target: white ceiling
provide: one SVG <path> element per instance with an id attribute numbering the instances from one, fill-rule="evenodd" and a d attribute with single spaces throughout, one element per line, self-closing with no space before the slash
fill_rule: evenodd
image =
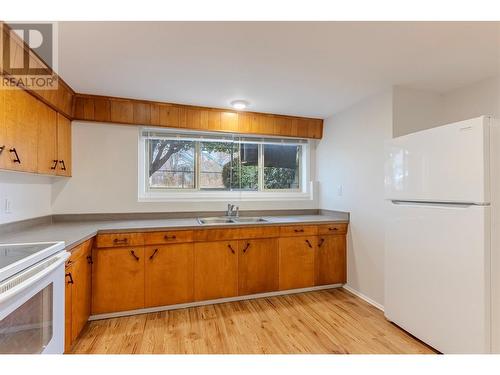
<path id="1" fill-rule="evenodd" d="M 393 85 L 399 85 L 444 92 L 499 73 L 500 23 L 452 22 L 209 22 L 60 22 L 59 27 L 59 72 L 69 85 L 78 92 L 226 108 L 233 99 L 244 99 L 251 103 L 249 110 L 324 118 L 361 99 Z"/>

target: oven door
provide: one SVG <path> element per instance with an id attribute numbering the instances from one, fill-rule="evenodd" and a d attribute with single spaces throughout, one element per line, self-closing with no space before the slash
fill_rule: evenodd
<path id="1" fill-rule="evenodd" d="M 64 264 L 69 255 L 65 251 L 47 259 L 27 269 L 0 283 L 0 354 L 30 354 L 43 353 L 62 354 L 64 349 Z"/>

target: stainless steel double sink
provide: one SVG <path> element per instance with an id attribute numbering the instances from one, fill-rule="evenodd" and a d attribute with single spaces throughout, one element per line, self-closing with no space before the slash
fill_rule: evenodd
<path id="1" fill-rule="evenodd" d="M 197 218 L 198 223 L 201 225 L 216 225 L 235 224 L 244 223 L 242 224 L 254 223 L 258 223 L 267 222 L 267 220 L 261 217 L 235 217 L 223 216 L 221 217 L 213 217 Z"/>

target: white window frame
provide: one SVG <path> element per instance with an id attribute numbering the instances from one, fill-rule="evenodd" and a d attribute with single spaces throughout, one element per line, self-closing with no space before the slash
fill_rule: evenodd
<path id="1" fill-rule="evenodd" d="M 149 188 L 148 183 L 148 175 L 146 159 L 146 137 L 143 136 L 144 132 L 161 132 L 175 134 L 182 132 L 183 134 L 190 133 L 198 136 L 206 135 L 209 139 L 210 135 L 219 135 L 219 133 L 209 132 L 202 132 L 163 128 L 138 128 L 138 202 L 157 202 L 186 201 L 193 202 L 216 201 L 254 201 L 299 200 L 312 200 L 311 164 L 311 146 L 309 141 L 302 144 L 299 166 L 299 189 L 280 189 L 274 190 L 268 189 L 255 191 L 237 190 L 209 190 L 203 189 Z M 259 155 L 259 189 L 264 187 L 263 182 L 263 169 L 260 163 L 263 163 L 263 155 Z M 198 177 L 199 169 L 195 164 L 195 181 Z M 238 134 L 226 133 L 229 136 L 241 136 Z M 196 153 L 197 157 L 195 163 L 199 163 L 199 153 Z M 272 138 L 280 139 L 282 138 L 266 136 L 265 139 Z M 259 153 L 263 153 L 263 145 L 259 149 Z M 250 136 L 244 135 L 245 138 L 253 138 Z M 258 144 L 258 139 L 263 137 L 255 137 Z"/>

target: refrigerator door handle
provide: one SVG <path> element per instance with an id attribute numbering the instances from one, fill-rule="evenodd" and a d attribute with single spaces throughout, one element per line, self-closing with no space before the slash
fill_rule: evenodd
<path id="1" fill-rule="evenodd" d="M 478 204 L 480 203 L 466 202 L 451 202 L 419 201 L 397 200 L 391 200 L 391 203 L 395 205 L 416 206 L 430 206 L 446 208 L 468 208 L 472 206 L 489 206 L 489 203 L 484 203 Z"/>

